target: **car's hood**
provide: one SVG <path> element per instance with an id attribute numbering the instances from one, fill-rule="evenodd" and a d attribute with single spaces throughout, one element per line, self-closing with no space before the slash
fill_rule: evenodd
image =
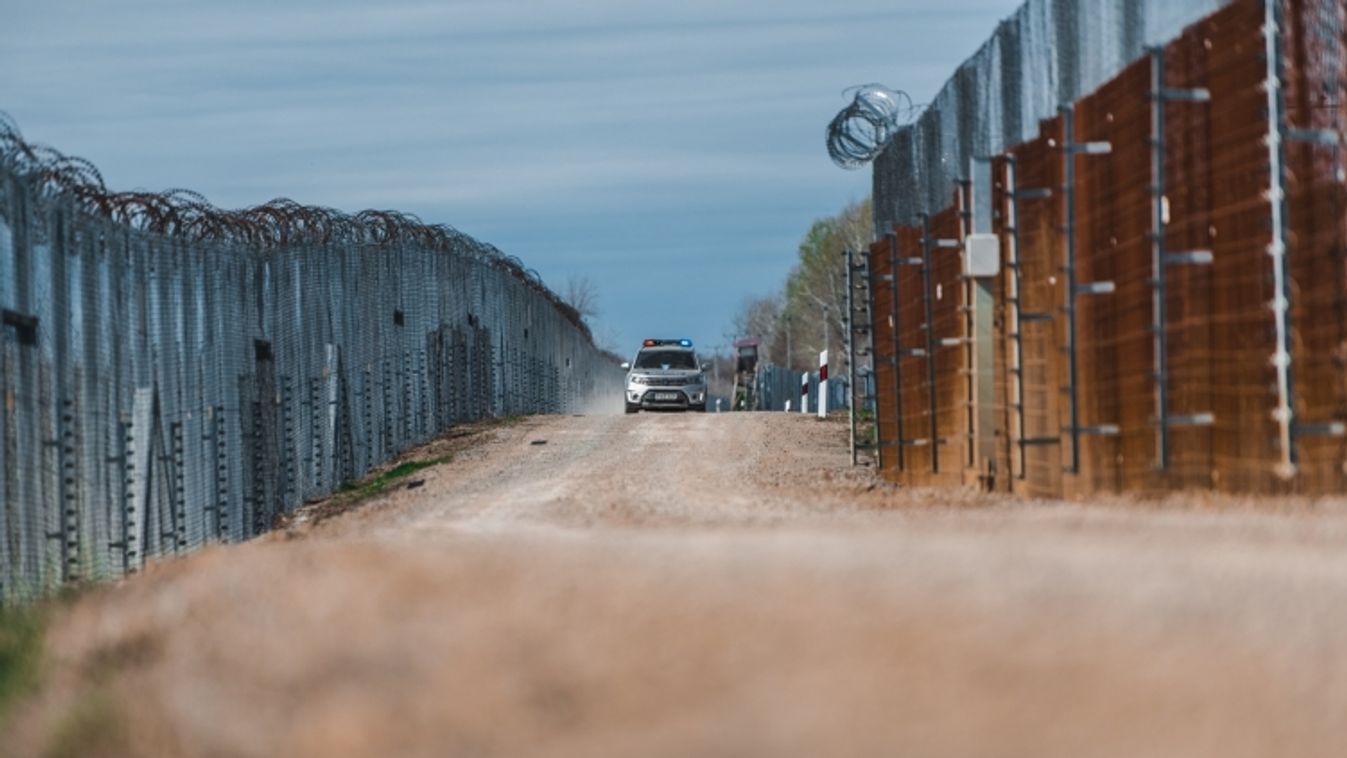
<path id="1" fill-rule="evenodd" d="M 697 370 L 677 369 L 664 370 L 662 369 L 635 369 L 628 375 L 633 376 L 639 375 L 663 378 L 695 378 L 701 375 L 701 372 Z"/>

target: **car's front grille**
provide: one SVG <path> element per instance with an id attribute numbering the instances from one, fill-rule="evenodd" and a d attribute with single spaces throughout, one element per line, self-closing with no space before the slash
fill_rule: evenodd
<path id="1" fill-rule="evenodd" d="M 668 387 L 680 387 L 690 383 L 690 380 L 683 378 L 659 378 L 651 377 L 647 382 L 649 386 Z"/>

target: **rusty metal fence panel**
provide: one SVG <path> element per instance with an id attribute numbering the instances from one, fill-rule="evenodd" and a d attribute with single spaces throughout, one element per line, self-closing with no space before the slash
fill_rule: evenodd
<path id="1" fill-rule="evenodd" d="M 192 234 L 189 224 L 242 224 L 236 217 L 177 201 L 108 193 L 61 175 L 88 165 L 27 147 L 11 131 L 8 151 L 0 150 L 0 478 L 0 604 L 34 597 L 65 582 L 123 575 L 160 556 L 185 553 L 212 542 L 237 542 L 272 528 L 277 518 L 460 422 L 509 414 L 584 410 L 595 398 L 619 394 L 623 375 L 613 360 L 594 346 L 586 329 L 520 266 L 472 238 L 376 214 L 366 222 L 317 209 L 280 222 L 237 227 L 229 235 Z M 366 223 L 355 241 L 332 238 L 320 225 Z M 298 206 L 273 204 L 254 214 L 288 214 Z M 168 218 L 179 225 L 171 234 L 148 228 Z M 305 239 L 255 238 L 258 229 Z"/>
<path id="2" fill-rule="evenodd" d="M 1242 492 L 1337 492 L 1347 483 L 1347 178 L 1342 159 L 1347 11 L 1335 0 L 1239 0 L 1189 27 L 1176 39 L 1121 68 L 1115 77 L 1039 125 L 1038 135 L 994 158 L 990 191 L 1001 248 L 996 334 L 997 461 L 964 461 L 965 471 L 1006 469 L 993 486 L 1035 496 L 1070 497 L 1102 492 L 1159 492 L 1197 488 Z M 895 319 L 876 318 L 875 345 L 892 344 L 898 353 L 896 376 L 877 364 L 882 436 L 903 450 L 882 459 L 887 476 L 912 484 L 952 483 L 939 477 L 970 445 L 971 372 L 966 360 L 938 352 L 946 344 L 969 339 L 956 250 L 931 258 L 931 240 L 958 240 L 968 183 L 962 183 L 955 204 L 915 225 L 900 225 L 871 251 L 874 270 L 896 269 L 892 288 L 874 287 L 877 317 L 887 309 Z M 929 182 L 931 171 L 914 164 L 911 182 Z"/>

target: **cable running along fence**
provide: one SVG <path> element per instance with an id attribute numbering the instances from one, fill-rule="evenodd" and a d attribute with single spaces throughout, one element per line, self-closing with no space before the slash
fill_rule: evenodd
<path id="1" fill-rule="evenodd" d="M 190 191 L 110 193 L 92 163 L 26 142 L 12 123 L 0 119 L 0 393 L 0 604 L 30 598 L 66 582 L 126 574 L 158 556 L 185 553 L 208 543 L 241 541 L 270 528 L 279 514 L 324 494 L 457 423 L 489 416 L 579 410 L 596 397 L 620 392 L 621 373 L 613 360 L 595 347 L 581 318 L 517 261 L 464 234 L 389 210 L 351 214 L 279 200 L 241 211 L 222 211 Z"/>
<path id="2" fill-rule="evenodd" d="M 1344 53 L 1347 7 L 1335 0 L 1237 0 L 1139 57 L 1093 92 L 1059 107 L 1030 140 L 965 161 L 949 208 L 895 222 L 870 249 L 882 466 L 889 477 L 918 484 L 983 483 L 1039 497 L 1206 488 L 1235 492 L 1341 492 L 1347 485 L 1347 185 L 1342 156 L 1347 58 Z M 970 272 L 979 242 L 987 242 L 995 265 L 991 272 Z M 992 347 L 978 362 L 978 344 Z M 906 203 L 885 197 L 890 209 Z"/>

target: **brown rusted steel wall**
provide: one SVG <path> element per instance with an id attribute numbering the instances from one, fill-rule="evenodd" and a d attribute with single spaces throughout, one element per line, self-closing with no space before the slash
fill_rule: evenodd
<path id="1" fill-rule="evenodd" d="M 1151 286 L 1151 207 L 1149 62 L 1140 60 L 1076 106 L 1076 143 L 1108 142 L 1112 151 L 1104 155 L 1081 155 L 1076 158 L 1077 283 L 1112 283 L 1114 292 L 1077 296 L 1079 424 L 1084 428 L 1117 427 L 1120 434 L 1080 434 L 1080 472 L 1071 482 L 1074 493 L 1114 492 L 1122 489 L 1124 473 L 1143 476 L 1154 460 Z"/>
<path id="2" fill-rule="evenodd" d="M 1331 143 L 1343 133 L 1347 58 L 1343 52 L 1347 10 L 1341 0 L 1285 0 L 1281 30 L 1284 127 L 1295 137 L 1284 148 L 1293 393 L 1298 468 L 1285 468 L 1278 438 L 1274 269 L 1269 138 L 1277 114 L 1268 112 L 1264 0 L 1242 0 L 1194 25 L 1164 49 L 1164 87 L 1172 90 L 1207 89 L 1211 101 L 1164 103 L 1164 247 L 1168 253 L 1211 251 L 1211 264 L 1164 266 L 1166 371 L 1160 373 L 1155 344 L 1155 301 L 1152 59 L 1142 59 L 1075 106 L 1075 134 L 1065 136 L 1061 117 L 1041 123 L 1039 138 L 1015 147 L 994 164 L 994 231 L 1002 238 L 1003 273 L 995 283 L 996 395 L 998 484 L 1030 497 L 1075 497 L 1114 491 L 1148 493 L 1205 488 L 1242 492 L 1340 492 L 1347 484 L 1347 436 L 1328 434 L 1347 422 L 1347 197 L 1343 149 Z M 894 278 L 875 285 L 879 390 L 886 476 L 909 485 L 955 485 L 987 467 L 971 445 L 968 294 L 958 250 L 933 247 L 926 272 L 920 222 L 899 228 L 872 248 L 872 268 Z M 1111 154 L 1076 156 L 1075 204 L 1077 284 L 1113 282 L 1112 294 L 1079 294 L 1076 311 L 1079 417 L 1082 428 L 1117 426 L 1117 435 L 1081 435 L 1079 473 L 1071 473 L 1064 178 L 1067 136 L 1077 142 L 1109 142 Z M 1170 417 L 1212 416 L 1215 423 L 1171 426 L 1168 467 L 1159 466 L 1157 390 L 1164 380 Z M 952 206 L 928 219 L 931 239 L 963 239 L 962 206 L 957 195 Z M 1047 189 L 1051 196 L 1019 197 L 1015 230 L 1008 223 L 1007 165 L 1013 161 L 1016 190 Z M 1019 290 L 1012 288 L 1011 238 L 1015 239 Z M 1023 316 L 1016 333 L 1010 316 L 1017 303 Z M 1010 361 L 1018 346 L 1020 370 Z M 881 360 L 896 351 L 893 367 Z"/>
<path id="3" fill-rule="evenodd" d="M 901 449 L 898 443 L 898 387 L 896 374 L 894 317 L 895 291 L 892 262 L 895 254 L 895 238 L 890 235 L 870 245 L 870 261 L 873 327 L 873 361 L 877 391 L 876 410 L 878 453 L 877 457 L 882 475 L 890 479 L 898 479 Z"/>
<path id="4" fill-rule="evenodd" d="M 902 377 L 900 402 L 903 424 L 904 467 L 902 481 L 911 484 L 925 483 L 933 469 L 931 434 L 930 389 L 927 370 L 925 301 L 921 243 L 922 233 L 919 227 L 901 226 L 895 228 L 898 264 L 897 269 L 899 371 Z"/>
<path id="5" fill-rule="evenodd" d="M 1164 140 L 1166 158 L 1164 174 L 1168 212 L 1164 246 L 1171 252 L 1213 250 L 1215 229 L 1212 219 L 1212 107 L 1208 104 L 1175 102 L 1166 106 Z M 1214 408 L 1215 375 L 1213 369 L 1213 266 L 1189 265 L 1167 268 L 1167 291 L 1168 383 L 1170 414 L 1184 416 L 1210 413 Z M 1124 487 L 1135 490 L 1198 489 L 1212 486 L 1213 458 L 1213 426 L 1192 425 L 1170 427 L 1170 465 L 1146 484 L 1137 476 L 1125 477 Z M 1178 42 L 1165 49 L 1165 86 L 1176 89 L 1209 88 L 1209 45 L 1222 23 L 1219 19 L 1200 23 L 1186 30 Z M 1154 442 L 1152 438 L 1150 469 L 1156 470 Z"/>

